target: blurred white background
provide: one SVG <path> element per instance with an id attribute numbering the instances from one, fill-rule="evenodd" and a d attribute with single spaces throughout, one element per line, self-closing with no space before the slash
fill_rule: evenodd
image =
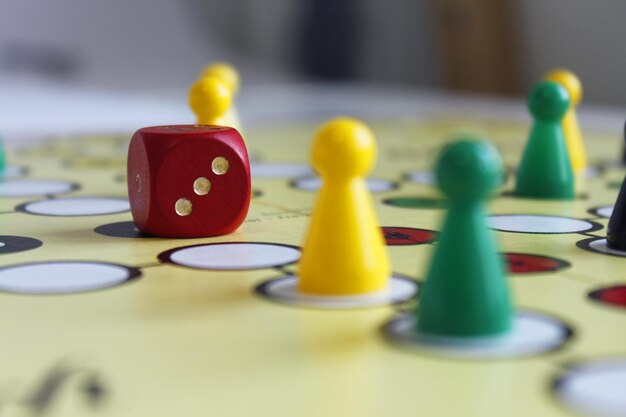
<path id="1" fill-rule="evenodd" d="M 120 119 L 118 100 L 125 100 L 128 121 L 145 120 L 148 113 L 171 115 L 169 122 L 190 121 L 185 104 L 185 91 L 206 63 L 216 60 L 231 61 L 241 70 L 245 89 L 257 86 L 283 86 L 311 80 L 395 86 L 399 90 L 413 89 L 520 96 L 550 68 L 565 67 L 577 72 L 585 86 L 585 102 L 620 107 L 626 105 L 626 54 L 622 53 L 626 35 L 626 0 L 435 0 L 267 0 L 24 0 L 0 0 L 0 130 L 12 130 L 29 118 L 31 125 L 46 130 L 78 117 L 97 120 L 113 108 Z M 67 104 L 72 114 L 60 114 Z"/>

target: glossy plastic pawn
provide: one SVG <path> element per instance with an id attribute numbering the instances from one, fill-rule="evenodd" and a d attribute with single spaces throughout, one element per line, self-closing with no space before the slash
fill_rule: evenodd
<path id="1" fill-rule="evenodd" d="M 609 247 L 626 252 L 626 177 L 623 181 L 607 227 L 607 243 Z M 624 129 L 624 140 L 626 144 L 626 123 Z"/>
<path id="2" fill-rule="evenodd" d="M 6 159 L 4 145 L 0 138 L 0 179 L 4 176 L 4 172 L 6 167 Z"/>
<path id="3" fill-rule="evenodd" d="M 557 69 L 550 72 L 546 75 L 546 80 L 556 82 L 564 87 L 567 91 L 570 97 L 571 104 L 564 116 L 562 120 L 562 126 L 566 142 L 572 169 L 575 174 L 583 173 L 587 167 L 587 157 L 583 139 L 576 114 L 576 109 L 582 99 L 583 92 L 581 83 L 577 76 L 570 71 L 562 69 Z"/>
<path id="4" fill-rule="evenodd" d="M 224 62 L 216 62 L 204 68 L 200 78 L 202 79 L 210 77 L 214 77 L 219 79 L 226 84 L 230 91 L 232 98 L 232 102 L 228 109 L 222 117 L 222 123 L 227 126 L 233 127 L 243 134 L 239 116 L 235 103 L 236 98 L 240 88 L 240 77 L 238 72 L 234 66 Z"/>
<path id="5" fill-rule="evenodd" d="M 192 86 L 189 92 L 189 104 L 197 119 L 197 124 L 202 125 L 207 125 L 228 126 L 228 121 L 225 117 L 232 103 L 232 96 L 231 91 L 226 83 L 216 77 L 207 77 L 199 80 Z"/>
<path id="6" fill-rule="evenodd" d="M 512 309 L 504 266 L 492 233 L 485 223 L 485 201 L 490 193 L 501 183 L 503 168 L 498 152 L 488 143 L 469 140 L 463 140 L 449 146 L 442 151 L 436 169 L 437 182 L 442 192 L 449 198 L 450 206 L 427 276 L 425 284 L 421 294 L 417 320 L 417 330 L 425 334 L 449 337 L 471 337 L 494 336 L 504 334 L 510 330 L 512 321 Z"/>
<path id="7" fill-rule="evenodd" d="M 534 119 L 534 123 L 516 175 L 515 194 L 522 197 L 542 199 L 573 199 L 575 195 L 575 183 L 561 123 L 570 103 L 567 90 L 559 84 L 551 81 L 545 81 L 538 84 L 531 92 L 528 99 L 528 106 Z"/>
<path id="8" fill-rule="evenodd" d="M 299 268 L 299 291 L 306 294 L 326 296 L 340 296 L 357 295 L 381 291 L 387 288 L 390 275 L 390 266 L 381 230 L 379 226 L 371 197 L 365 183 L 365 176 L 370 169 L 376 157 L 376 146 L 373 133 L 366 125 L 355 119 L 341 117 L 326 123 L 317 133 L 312 148 L 312 162 L 323 181 L 312 215 Z"/>
<path id="9" fill-rule="evenodd" d="M 214 62 L 214 63 L 204 68 L 200 77 L 201 79 L 211 77 L 216 77 L 226 84 L 233 95 L 236 96 L 238 92 L 240 84 L 240 77 L 238 71 L 230 64 L 223 62 Z"/>

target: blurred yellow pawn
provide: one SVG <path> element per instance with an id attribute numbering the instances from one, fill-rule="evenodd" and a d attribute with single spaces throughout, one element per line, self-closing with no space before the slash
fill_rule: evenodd
<path id="1" fill-rule="evenodd" d="M 204 68 L 201 74 L 200 78 L 215 77 L 224 82 L 228 87 L 233 98 L 233 102 L 223 117 L 227 126 L 233 127 L 239 131 L 243 136 L 242 128 L 235 102 L 240 86 L 240 77 L 238 72 L 233 65 L 223 62 L 216 62 Z"/>
<path id="2" fill-rule="evenodd" d="M 189 104 L 192 110 L 196 114 L 198 124 L 228 126 L 225 116 L 232 103 L 232 94 L 226 83 L 215 77 L 207 77 L 201 79 L 194 83 L 189 92 Z"/>
<path id="3" fill-rule="evenodd" d="M 232 65 L 222 62 L 216 62 L 204 68 L 200 78 L 204 78 L 212 76 L 216 77 L 220 79 L 227 84 L 234 97 L 238 93 L 240 82 L 240 78 L 238 72 Z"/>
<path id="4" fill-rule="evenodd" d="M 366 185 L 365 177 L 376 158 L 376 145 L 373 133 L 366 125 L 356 119 L 341 117 L 327 122 L 316 134 L 312 148 L 312 164 L 322 178 L 323 182 L 312 216 L 299 267 L 299 291 L 306 294 L 329 296 L 356 295 L 386 290 L 390 275 L 390 266 L 382 232 L 379 226 L 371 197 Z"/>
<path id="5" fill-rule="evenodd" d="M 189 92 L 189 104 L 192 110 L 196 115 L 198 124 L 208 124 L 228 126 L 225 122 L 225 116 L 232 103 L 232 94 L 227 84 L 217 77 L 207 77 L 200 79 L 193 84 Z"/>
<path id="6" fill-rule="evenodd" d="M 570 96 L 571 105 L 562 120 L 562 125 L 570 158 L 570 162 L 574 173 L 579 174 L 583 173 L 587 167 L 587 160 L 585 147 L 578 121 L 576 114 L 576 108 L 581 101 L 583 92 L 581 83 L 577 76 L 573 73 L 567 70 L 561 69 L 557 69 L 548 73 L 544 79 L 559 83 L 567 90 Z"/>

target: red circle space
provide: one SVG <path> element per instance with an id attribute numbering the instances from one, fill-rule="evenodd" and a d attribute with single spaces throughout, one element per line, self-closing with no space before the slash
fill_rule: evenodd
<path id="1" fill-rule="evenodd" d="M 385 238 L 386 245 L 394 246 L 397 245 L 414 245 L 430 243 L 434 241 L 437 236 L 436 232 L 430 230 L 404 227 L 381 227 Z"/>
<path id="2" fill-rule="evenodd" d="M 614 306 L 622 308 L 626 308 L 626 286 L 618 286 L 610 287 L 594 291 L 589 294 L 591 298 L 604 303 Z"/>
<path id="3" fill-rule="evenodd" d="M 504 253 L 505 258 L 510 272 L 516 274 L 534 273 L 543 272 L 555 271 L 570 265 L 567 262 L 554 258 L 538 255 L 518 253 Z"/>

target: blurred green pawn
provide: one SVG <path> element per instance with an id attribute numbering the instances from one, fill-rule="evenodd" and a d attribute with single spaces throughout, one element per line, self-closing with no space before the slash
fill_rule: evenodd
<path id="1" fill-rule="evenodd" d="M 5 153 L 4 144 L 0 136 L 0 178 L 4 177 L 4 173 L 6 165 L 6 158 Z"/>
<path id="2" fill-rule="evenodd" d="M 515 194 L 519 196 L 542 199 L 573 199 L 575 195 L 575 182 L 561 122 L 570 105 L 570 100 L 567 90 L 562 86 L 554 82 L 544 81 L 535 86 L 528 98 L 528 106 L 534 119 L 534 123 L 520 165 L 517 170 Z"/>
<path id="3" fill-rule="evenodd" d="M 417 331 L 426 334 L 451 337 L 475 337 L 500 335 L 510 331 L 513 315 L 504 266 L 494 239 L 493 232 L 487 228 L 485 217 L 485 202 L 490 193 L 501 184 L 502 162 L 496 150 L 489 143 L 463 139 L 443 149 L 436 167 L 436 177 L 440 189 L 449 198 L 450 206 L 421 295 L 417 321 Z"/>

